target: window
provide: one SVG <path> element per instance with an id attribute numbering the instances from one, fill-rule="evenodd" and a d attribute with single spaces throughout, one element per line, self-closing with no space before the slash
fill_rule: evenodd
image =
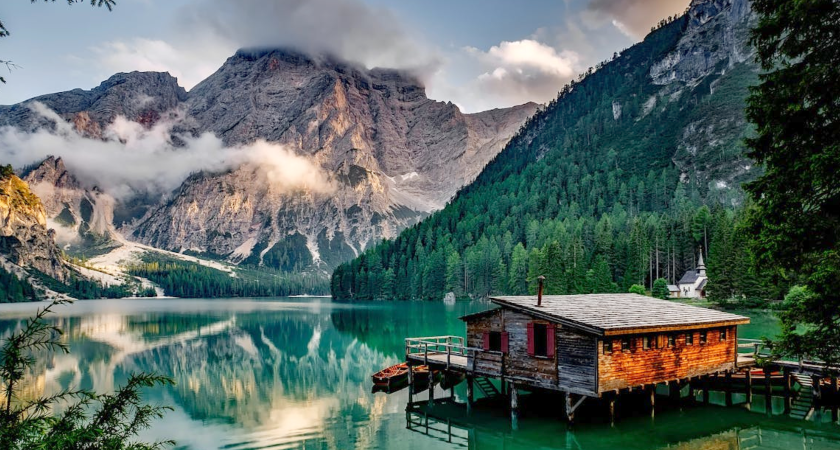
<path id="1" fill-rule="evenodd" d="M 613 340 L 604 340 L 603 343 L 603 353 L 606 354 L 612 353 L 613 349 Z"/>
<path id="2" fill-rule="evenodd" d="M 534 352 L 535 356 L 547 356 L 548 352 L 547 337 L 547 326 L 544 324 L 534 324 Z"/>
<path id="3" fill-rule="evenodd" d="M 726 330 L 725 328 L 720 330 L 720 341 L 726 341 L 727 339 L 727 328 Z"/>
<path id="4" fill-rule="evenodd" d="M 502 351 L 502 333 L 497 331 L 490 331 L 489 351 Z"/>
<path id="5" fill-rule="evenodd" d="M 651 347 L 651 340 L 649 336 L 644 336 L 643 339 L 643 349 L 645 350 L 649 350 Z"/>
<path id="6" fill-rule="evenodd" d="M 675 347 L 675 342 L 676 340 L 675 335 L 671 334 L 670 333 L 667 337 L 667 345 L 670 349 L 671 348 Z"/>
<path id="7" fill-rule="evenodd" d="M 539 357 L 554 358 L 556 343 L 555 326 L 551 324 L 531 322 L 527 324 L 527 343 L 529 355 Z"/>
<path id="8" fill-rule="evenodd" d="M 685 339 L 686 345 L 693 345 L 694 337 L 693 333 L 686 333 L 685 335 Z"/>
<path id="9" fill-rule="evenodd" d="M 701 331 L 700 334 L 699 340 L 701 345 L 707 343 L 707 332 L 705 331 Z"/>
<path id="10" fill-rule="evenodd" d="M 488 351 L 507 353 L 508 351 L 508 332 L 490 331 L 485 331 L 483 335 L 483 350 Z"/>
<path id="11" fill-rule="evenodd" d="M 630 339 L 628 338 L 624 338 L 622 339 L 621 340 L 621 347 L 622 351 L 630 351 Z"/>

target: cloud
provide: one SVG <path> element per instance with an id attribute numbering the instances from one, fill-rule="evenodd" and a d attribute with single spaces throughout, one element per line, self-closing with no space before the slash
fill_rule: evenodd
<path id="1" fill-rule="evenodd" d="M 558 91 L 581 70 L 580 57 L 576 52 L 568 50 L 559 51 L 553 47 L 532 39 L 525 39 L 517 41 L 505 41 L 484 51 L 471 47 L 462 49 L 463 55 L 472 61 L 473 67 L 467 69 L 478 73 L 472 81 L 463 86 L 432 86 L 433 95 L 443 94 L 471 112 L 525 103 L 530 101 L 547 102 L 556 96 Z"/>
<path id="2" fill-rule="evenodd" d="M 92 49 L 99 67 L 103 69 L 102 78 L 108 77 L 116 72 L 145 71 L 168 72 L 178 79 L 180 85 L 189 89 L 217 70 L 226 57 L 230 56 L 237 50 L 234 43 L 216 41 L 213 45 L 204 40 L 201 45 L 208 48 L 200 49 L 185 45 L 176 46 L 165 41 L 139 38 L 126 41 L 105 42 Z"/>
<path id="3" fill-rule="evenodd" d="M 690 0 L 590 0 L 583 18 L 593 29 L 605 21 L 610 23 L 623 33 L 635 39 L 640 39 L 650 32 L 650 28 L 666 17 L 681 13 L 688 7 Z"/>
<path id="4" fill-rule="evenodd" d="M 30 109 L 56 124 L 54 130 L 41 129 L 31 134 L 12 127 L 0 127 L 0 160 L 21 167 L 41 160 L 50 155 L 60 156 L 78 179 L 91 187 L 95 185 L 116 198 L 125 199 L 140 193 L 154 193 L 165 194 L 176 188 L 192 173 L 200 171 L 220 172 L 244 166 L 253 168 L 260 179 L 272 189 L 283 192 L 301 190 L 324 194 L 332 192 L 334 187 L 327 174 L 307 159 L 280 145 L 261 141 L 242 146 L 225 147 L 220 139 L 209 133 L 195 137 L 178 135 L 179 145 L 172 142 L 172 128 L 176 122 L 162 121 L 150 129 L 120 116 L 103 131 L 103 139 L 93 139 L 80 135 L 73 126 L 41 103 L 31 102 Z"/>
<path id="5" fill-rule="evenodd" d="M 227 0 L 196 0 L 181 9 L 176 16 L 168 36 L 163 39 L 148 39 L 138 38 L 113 42 L 95 51 L 99 66 L 110 72 L 138 70 L 170 71 L 188 89 L 217 70 L 220 65 L 239 48 L 264 47 L 289 47 L 313 54 L 329 54 L 370 67 L 385 67 L 412 70 L 425 74 L 433 72 L 440 64 L 439 55 L 428 46 L 409 34 L 399 19 L 389 9 L 368 5 L 359 0 L 253 0 L 238 2 Z"/>

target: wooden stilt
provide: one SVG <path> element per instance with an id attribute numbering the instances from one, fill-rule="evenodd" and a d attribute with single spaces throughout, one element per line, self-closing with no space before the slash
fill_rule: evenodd
<path id="1" fill-rule="evenodd" d="M 792 379 L 791 370 L 788 368 L 783 368 L 783 384 L 784 406 L 784 414 L 790 414 L 792 406 Z"/>
<path id="2" fill-rule="evenodd" d="M 428 406 L 433 408 L 434 404 L 434 396 L 435 398 L 434 386 L 435 386 L 433 374 L 432 375 L 431 370 L 429 375 L 428 396 Z"/>
<path id="3" fill-rule="evenodd" d="M 696 399 L 695 386 L 692 380 L 690 378 L 688 381 L 688 396 L 691 402 L 694 402 Z"/>
<path id="4" fill-rule="evenodd" d="M 572 394 L 567 391 L 565 396 L 566 408 L 566 415 L 568 422 L 569 426 L 572 426 L 574 422 L 575 411 L 577 410 L 587 397 L 581 395 L 577 401 L 573 403 Z"/>
<path id="5" fill-rule="evenodd" d="M 615 405 L 617 397 L 618 396 L 610 396 L 609 400 L 608 401 L 609 413 L 611 427 L 615 425 Z M 567 407 L 569 406 L 569 402 L 567 400 Z M 567 395 L 567 399 L 569 398 Z"/>
<path id="6" fill-rule="evenodd" d="M 764 373 L 765 381 L 764 379 L 765 389 L 765 411 L 768 416 L 772 415 L 772 393 L 771 376 L 771 372 L 769 368 L 765 368 Z"/>
<path id="7" fill-rule="evenodd" d="M 784 368 L 783 371 L 784 376 L 783 381 L 783 386 L 785 394 L 790 394 L 792 389 L 792 380 L 791 369 L 787 368 Z"/>
<path id="8" fill-rule="evenodd" d="M 649 398 L 650 412 L 652 417 L 653 417 L 655 410 L 655 401 L 656 389 L 656 385 L 651 385 L 647 387 Z"/>
<path id="9" fill-rule="evenodd" d="M 473 404 L 474 394 L 474 380 L 472 376 L 467 376 L 466 380 L 467 384 L 466 386 L 467 390 L 467 410 L 468 414 L 471 412 Z"/>
<path id="10" fill-rule="evenodd" d="M 519 403 L 517 386 L 515 384 L 511 383 L 509 387 L 510 397 L 510 402 L 511 424 L 513 429 L 516 430 L 518 429 L 518 423 Z"/>
<path id="11" fill-rule="evenodd" d="M 674 401 L 679 402 L 681 395 L 679 381 L 676 380 L 669 383 L 669 394 L 670 398 Z"/>
<path id="12" fill-rule="evenodd" d="M 746 401 L 749 405 L 752 401 L 752 375 L 750 370 L 748 369 L 745 374 L 746 384 Z"/>
<path id="13" fill-rule="evenodd" d="M 731 376 L 731 372 L 727 371 L 725 375 L 725 398 L 726 406 L 732 406 L 732 399 Z"/>
<path id="14" fill-rule="evenodd" d="M 570 391 L 565 393 L 566 414 L 567 422 L 571 425 L 574 421 L 574 412 L 572 408 L 572 397 Z"/>
<path id="15" fill-rule="evenodd" d="M 703 376 L 703 402 L 704 404 L 708 404 L 710 395 L 709 394 L 710 382 L 709 377 L 710 376 L 707 375 Z"/>
<path id="16" fill-rule="evenodd" d="M 815 399 L 820 400 L 821 400 L 822 395 L 822 391 L 820 386 L 821 382 L 821 377 L 818 375 L 812 375 L 813 391 L 813 395 Z"/>
<path id="17" fill-rule="evenodd" d="M 836 376 L 830 376 L 830 385 L 828 390 L 828 394 L 829 398 L 827 399 L 831 405 L 831 413 L 832 423 L 836 423 L 838 420 L 838 404 L 840 399 L 838 399 L 837 378 Z"/>

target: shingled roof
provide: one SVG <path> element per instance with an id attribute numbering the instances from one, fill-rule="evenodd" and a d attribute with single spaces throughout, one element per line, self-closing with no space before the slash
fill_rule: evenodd
<path id="1" fill-rule="evenodd" d="M 688 270 L 684 275 L 678 282 L 679 285 L 686 284 L 694 284 L 699 277 L 698 271 L 694 270 Z"/>
<path id="2" fill-rule="evenodd" d="M 656 332 L 747 324 L 751 320 L 743 316 L 635 294 L 592 294 L 584 295 L 544 296 L 540 307 L 536 306 L 538 299 L 534 296 L 513 296 L 491 297 L 491 301 L 503 307 L 518 310 L 542 319 L 558 323 L 602 336 L 650 332 Z"/>

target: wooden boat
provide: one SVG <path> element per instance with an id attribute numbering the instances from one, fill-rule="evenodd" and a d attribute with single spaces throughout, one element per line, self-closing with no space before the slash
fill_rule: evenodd
<path id="1" fill-rule="evenodd" d="M 382 370 L 372 375 L 372 381 L 375 386 L 388 387 L 394 387 L 402 383 L 406 383 L 408 379 L 408 372 L 410 369 L 406 363 L 400 363 Z"/>

